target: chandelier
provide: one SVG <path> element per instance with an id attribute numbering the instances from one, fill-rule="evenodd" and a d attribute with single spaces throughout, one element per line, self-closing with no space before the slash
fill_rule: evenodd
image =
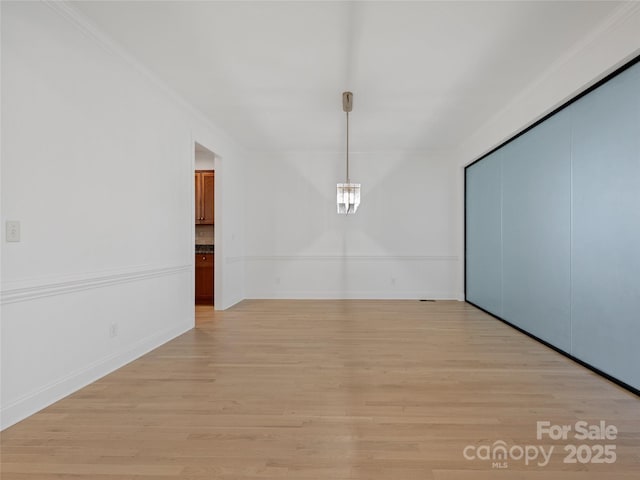
<path id="1" fill-rule="evenodd" d="M 360 203 L 360 189 L 361 185 L 358 183 L 351 183 L 349 175 L 349 114 L 352 110 L 353 104 L 353 92 L 343 92 L 342 96 L 343 110 L 346 114 L 346 183 L 337 183 L 337 214 L 348 214 L 356 212 Z"/>

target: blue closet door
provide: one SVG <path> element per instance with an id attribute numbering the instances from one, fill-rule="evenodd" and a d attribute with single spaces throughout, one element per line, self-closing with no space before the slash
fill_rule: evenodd
<path id="1" fill-rule="evenodd" d="M 573 330 L 572 351 L 573 355 L 636 388 L 640 388 L 640 64 L 637 64 L 573 104 L 573 189 L 572 290 Z"/>
<path id="2" fill-rule="evenodd" d="M 466 299 L 499 317 L 502 313 L 502 265 L 501 212 L 501 152 L 496 152 L 466 169 Z"/>
<path id="3" fill-rule="evenodd" d="M 503 318 L 542 339 L 566 351 L 570 349 L 570 199 L 570 114 L 565 110 L 554 116 L 504 147 L 502 160 L 503 220 Z"/>

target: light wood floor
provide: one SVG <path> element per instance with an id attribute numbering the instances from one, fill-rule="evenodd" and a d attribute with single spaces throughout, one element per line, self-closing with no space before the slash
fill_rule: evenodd
<path id="1" fill-rule="evenodd" d="M 323 479 L 451 480 L 456 479 L 640 479 L 640 399 L 472 307 L 461 302 L 373 301 L 246 301 L 223 313 L 199 307 L 197 328 L 2 433 L 2 480 L 23 479 Z M 491 461 L 464 459 L 465 446 L 482 447 L 501 440 L 509 447 L 531 445 L 555 448 L 546 468 L 510 459 L 507 470 L 492 468 Z M 619 432 L 616 441 L 536 440 L 536 421 L 544 421 L 572 425 L 579 420 L 617 425 Z M 565 444 L 615 444 L 617 460 L 614 464 L 564 464 Z"/>

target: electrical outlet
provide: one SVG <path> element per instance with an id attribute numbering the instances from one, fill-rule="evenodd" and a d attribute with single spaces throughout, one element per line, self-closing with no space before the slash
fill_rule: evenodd
<path id="1" fill-rule="evenodd" d="M 110 338 L 115 338 L 118 334 L 118 324 L 116 323 L 111 323 L 109 329 L 109 334 Z"/>
<path id="2" fill-rule="evenodd" d="M 6 242 L 20 242 L 20 221 L 6 221 Z"/>

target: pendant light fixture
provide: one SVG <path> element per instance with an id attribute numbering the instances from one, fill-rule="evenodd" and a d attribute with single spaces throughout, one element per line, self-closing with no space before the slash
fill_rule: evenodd
<path id="1" fill-rule="evenodd" d="M 349 114 L 352 110 L 353 104 L 353 92 L 343 92 L 342 96 L 343 110 L 346 114 L 346 183 L 337 183 L 337 214 L 348 214 L 356 212 L 360 203 L 360 184 L 350 183 L 349 170 Z"/>

